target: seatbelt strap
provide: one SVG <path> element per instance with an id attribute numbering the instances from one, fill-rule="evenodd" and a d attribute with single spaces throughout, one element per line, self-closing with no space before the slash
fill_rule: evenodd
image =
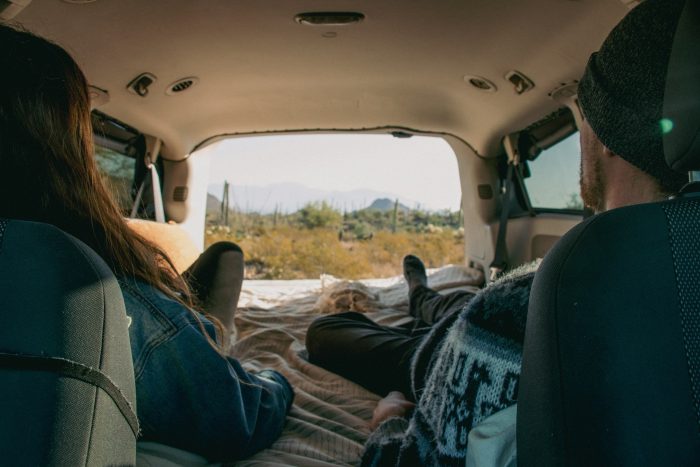
<path id="1" fill-rule="evenodd" d="M 139 437 L 140 429 L 138 419 L 133 407 L 122 391 L 106 374 L 99 370 L 65 358 L 42 355 L 12 354 L 12 353 L 0 352 L 0 369 L 6 370 L 53 373 L 63 377 L 70 378 L 81 381 L 101 389 L 110 397 L 129 425 L 135 437 Z"/>
<path id="2" fill-rule="evenodd" d="M 501 213 L 498 233 L 494 256 L 490 269 L 489 281 L 492 282 L 507 268 L 508 262 L 508 257 L 506 240 L 506 236 L 509 212 L 513 189 L 513 173 L 515 169 L 514 165 L 508 161 L 507 174 L 502 194 Z"/>
<path id="3" fill-rule="evenodd" d="M 513 179 L 516 173 L 519 169 L 518 165 L 520 160 L 517 143 L 519 133 L 507 135 L 504 141 L 504 146 L 508 157 L 507 172 L 502 194 L 501 211 L 498 234 L 495 248 L 494 257 L 490 267 L 489 276 L 489 281 L 492 282 L 508 267 L 508 256 L 506 238 L 508 219 L 510 208 L 513 198 L 514 186 Z"/>
<path id="4" fill-rule="evenodd" d="M 150 180 L 153 198 L 155 213 L 155 218 L 156 222 L 165 223 L 164 209 L 159 176 L 157 171 L 156 162 L 160 152 L 161 144 L 161 140 L 156 137 L 145 135 L 146 149 L 144 156 L 144 161 L 150 173 Z M 136 195 L 130 217 L 134 218 L 137 216 L 147 181 L 149 181 L 147 175 L 143 180 Z"/>
<path id="5" fill-rule="evenodd" d="M 536 213 L 532 205 L 525 185 L 522 165 L 519 162 L 514 168 L 514 175 L 515 179 L 513 183 L 517 182 L 524 200 L 523 200 L 526 208 L 530 217 L 535 217 Z"/>
<path id="6" fill-rule="evenodd" d="M 153 189 L 153 197 L 155 212 L 155 221 L 161 223 L 165 223 L 165 219 L 163 201 L 162 197 L 160 181 L 156 165 L 153 163 L 149 166 L 151 174 L 151 185 Z"/>

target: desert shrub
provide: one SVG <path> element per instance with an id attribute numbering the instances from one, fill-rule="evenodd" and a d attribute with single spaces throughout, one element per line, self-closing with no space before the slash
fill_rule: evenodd
<path id="1" fill-rule="evenodd" d="M 342 279 L 356 279 L 399 275 L 402 271 L 402 258 L 409 253 L 415 254 L 422 258 L 428 267 L 437 267 L 447 264 L 461 264 L 464 260 L 463 230 L 448 227 L 430 228 L 418 226 L 417 231 L 400 230 L 395 233 L 385 230 L 375 230 L 371 238 L 361 239 L 367 230 L 373 231 L 375 227 L 366 221 L 347 216 L 346 225 L 349 231 L 343 241 L 339 241 L 338 230 L 329 227 L 311 228 L 314 208 L 306 211 L 313 214 L 307 217 L 307 225 L 300 222 L 279 222 L 275 227 L 271 221 L 265 224 L 248 219 L 247 228 L 208 226 L 206 233 L 206 245 L 223 240 L 229 240 L 238 243 L 245 251 L 247 279 L 294 279 L 317 278 L 322 274 L 331 274 Z M 336 212 L 330 219 L 341 220 L 340 214 Z M 320 211 L 334 211 L 327 204 L 325 209 L 321 206 Z M 329 225 L 323 220 L 322 225 Z"/>
<path id="2" fill-rule="evenodd" d="M 334 209 L 329 204 L 324 201 L 324 202 L 309 203 L 299 210 L 299 223 L 308 229 L 338 227 L 341 223 L 342 217 L 341 213 Z"/>
<path id="3" fill-rule="evenodd" d="M 359 222 L 354 225 L 352 229 L 352 233 L 356 239 L 360 240 L 364 240 L 373 238 L 374 234 L 373 229 L 371 225 L 365 222 Z"/>
<path id="4" fill-rule="evenodd" d="M 243 248 L 247 264 L 254 265 L 250 272 L 256 275 L 249 274 L 248 278 L 271 279 L 293 279 L 318 278 L 322 273 L 352 279 L 367 277 L 366 272 L 371 269 L 364 257 L 353 254 L 352 250 L 343 247 L 334 231 L 325 229 L 306 230 L 287 226 L 281 226 L 276 229 L 269 229 L 266 235 L 243 238 L 227 238 L 223 235 L 214 235 L 207 238 L 207 244 L 226 239 L 236 242 Z"/>
<path id="5" fill-rule="evenodd" d="M 339 239 L 346 241 L 359 240 L 368 240 L 374 237 L 374 228 L 368 223 L 363 221 L 353 220 L 344 221 L 340 232 Z"/>

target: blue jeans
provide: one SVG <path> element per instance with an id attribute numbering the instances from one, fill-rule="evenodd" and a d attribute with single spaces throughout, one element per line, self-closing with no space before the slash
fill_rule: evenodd
<path id="1" fill-rule="evenodd" d="M 235 359 L 223 356 L 207 341 L 204 332 L 214 339 L 214 325 L 201 315 L 198 320 L 184 305 L 168 297 L 150 285 L 128 278 L 122 278 L 120 282 L 128 316 L 132 320 L 129 329 L 136 382 L 137 402 L 137 413 L 142 429 L 140 440 L 158 442 L 202 455 L 211 461 L 228 461 L 245 458 L 270 445 L 280 435 L 293 400 L 293 391 L 285 377 L 269 369 L 255 375 L 245 371 Z"/>

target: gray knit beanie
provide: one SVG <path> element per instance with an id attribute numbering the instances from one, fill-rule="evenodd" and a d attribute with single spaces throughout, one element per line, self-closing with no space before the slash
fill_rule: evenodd
<path id="1" fill-rule="evenodd" d="M 664 121 L 662 113 L 666 75 L 674 37 L 684 0 L 646 0 L 634 9 L 613 29 L 598 52 L 591 55 L 585 72 L 579 85 L 578 95 L 582 112 L 598 138 L 607 148 L 627 161 L 658 180 L 663 190 L 670 193 L 678 191 L 688 178 L 686 173 L 676 172 L 669 168 L 664 159 L 662 134 L 672 122 Z"/>

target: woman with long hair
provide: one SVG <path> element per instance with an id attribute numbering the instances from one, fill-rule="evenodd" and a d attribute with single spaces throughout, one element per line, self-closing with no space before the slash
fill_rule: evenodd
<path id="1" fill-rule="evenodd" d="M 0 217 L 49 223 L 82 240 L 103 258 L 118 278 L 131 324 L 129 328 L 137 389 L 137 412 L 142 427 L 141 440 L 158 442 L 200 454 L 211 461 L 226 461 L 244 458 L 271 444 L 280 434 L 293 399 L 293 389 L 281 374 L 267 369 L 255 375 L 245 371 L 237 361 L 223 355 L 217 337 L 215 318 L 209 319 L 193 309 L 196 300 L 186 280 L 178 274 L 165 253 L 129 228 L 102 182 L 95 162 L 87 81 L 74 60 L 59 46 L 24 31 L 0 24 L 0 141 Z M 212 258 L 242 251 L 220 246 L 213 252 L 206 252 L 189 272 L 188 279 L 200 290 L 213 289 L 195 277 L 210 274 Z"/>

